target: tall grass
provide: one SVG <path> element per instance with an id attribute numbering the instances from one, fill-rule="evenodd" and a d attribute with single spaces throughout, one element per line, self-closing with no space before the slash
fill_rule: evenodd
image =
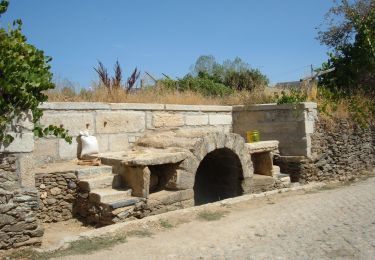
<path id="1" fill-rule="evenodd" d="M 90 90 L 82 89 L 79 91 L 66 87 L 59 87 L 53 90 L 47 92 L 49 102 L 98 102 L 121 103 L 152 103 L 175 104 L 184 104 L 219 105 L 231 105 L 250 104 L 269 103 L 274 101 L 274 91 L 278 91 L 271 88 L 259 88 L 251 92 L 247 91 L 235 91 L 231 94 L 222 97 L 216 96 L 206 96 L 197 92 L 189 91 L 180 92 L 176 90 L 171 90 L 160 86 L 148 87 L 127 92 L 122 89 L 113 89 L 110 93 L 105 86 L 97 85 Z"/>
<path id="2" fill-rule="evenodd" d="M 94 84 L 91 90 L 82 89 L 79 91 L 75 90 L 71 87 L 59 87 L 53 90 L 47 92 L 49 102 L 97 102 L 120 103 L 150 103 L 173 104 L 200 105 L 246 105 L 270 103 L 277 102 L 276 96 L 283 92 L 287 95 L 293 95 L 290 89 L 270 87 L 259 87 L 250 92 L 248 91 L 233 91 L 231 94 L 223 96 L 206 96 L 200 93 L 191 91 L 179 91 L 166 88 L 161 85 L 128 91 L 126 91 L 122 88 L 114 88 L 109 92 L 107 88 L 102 85 Z M 327 119 L 348 119 L 364 125 L 373 125 L 375 116 L 374 101 L 364 95 L 359 93 L 349 97 L 343 97 L 337 98 L 328 91 L 318 87 L 315 82 L 303 82 L 297 90 L 306 95 L 306 101 L 316 102 L 321 116 Z"/>

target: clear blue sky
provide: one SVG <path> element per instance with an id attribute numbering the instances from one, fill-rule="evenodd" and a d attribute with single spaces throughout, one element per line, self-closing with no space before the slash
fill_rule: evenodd
<path id="1" fill-rule="evenodd" d="M 255 68 L 258 68 L 269 77 L 272 83 L 297 80 L 310 72 L 309 63 L 319 67 L 326 58 L 327 47 L 323 46 L 315 39 L 317 32 L 316 28 L 322 23 L 324 15 L 333 4 L 331 0 L 178 0 L 62 0 L 58 1 L 46 0 L 11 0 L 8 11 L 2 18 L 2 26 L 14 19 L 21 18 L 24 24 L 23 29 L 30 43 L 45 51 L 47 55 L 52 56 L 52 71 L 57 79 L 67 79 L 84 87 L 90 86 L 91 82 L 98 79 L 93 69 L 99 59 L 111 70 L 117 58 L 124 69 L 126 77 L 136 66 L 142 71 L 147 71 L 159 78 L 164 73 L 173 77 L 181 77 L 189 72 L 190 67 L 201 54 L 213 54 L 219 62 L 238 56 Z"/>

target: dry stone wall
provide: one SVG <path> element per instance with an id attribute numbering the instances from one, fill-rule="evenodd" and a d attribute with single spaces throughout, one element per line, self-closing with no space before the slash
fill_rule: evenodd
<path id="1" fill-rule="evenodd" d="M 348 180 L 352 180 L 364 173 L 364 171 L 373 169 L 375 165 L 375 131 L 374 127 L 366 129 L 361 128 L 344 119 L 334 121 L 321 118 L 315 123 L 315 131 L 311 138 L 312 142 L 312 155 L 310 158 L 294 156 L 282 156 L 276 159 L 275 163 L 281 167 L 281 171 L 292 175 L 292 181 L 298 181 L 302 182 L 311 181 L 317 181 L 338 180 L 343 181 Z"/>
<path id="2" fill-rule="evenodd" d="M 64 172 L 46 173 L 36 174 L 35 178 L 36 187 L 38 188 L 40 200 L 40 205 L 37 214 L 38 218 L 43 222 L 57 222 L 67 220 L 73 218 L 73 206 L 76 200 L 77 193 L 76 191 L 77 183 L 77 179 L 75 174 L 72 170 L 72 172 Z"/>
<path id="3" fill-rule="evenodd" d="M 37 192 L 35 188 L 21 188 L 17 164 L 17 155 L 5 153 L 1 153 L 0 156 L 0 249 L 5 249 L 29 245 L 36 245 L 41 243 L 41 237 L 43 234 L 43 230 L 39 224 L 35 213 L 38 207 L 38 203 Z"/>
<path id="4" fill-rule="evenodd" d="M 41 237 L 43 234 L 43 230 L 39 224 L 36 215 L 36 211 L 38 207 L 38 200 L 37 191 L 34 186 L 27 187 L 23 184 L 27 181 L 24 179 L 25 163 L 25 158 L 31 154 L 34 148 L 34 142 L 32 130 L 33 128 L 32 119 L 30 114 L 25 113 L 11 123 L 8 127 L 7 132 L 14 137 L 14 141 L 10 144 L 6 144 L 0 143 L 0 249 L 5 249 L 30 245 L 36 245 L 41 243 Z"/>

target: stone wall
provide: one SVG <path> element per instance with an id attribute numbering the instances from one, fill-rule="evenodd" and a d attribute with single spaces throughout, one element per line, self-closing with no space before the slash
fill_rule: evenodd
<path id="1" fill-rule="evenodd" d="M 295 156 L 282 156 L 276 159 L 276 164 L 280 166 L 282 172 L 291 173 L 292 180 L 301 182 L 314 181 L 341 180 L 339 181 L 352 180 L 364 173 L 364 171 L 373 169 L 375 165 L 375 128 L 363 129 L 355 125 L 344 119 L 336 120 L 325 119 L 321 117 L 316 123 L 314 133 L 311 137 L 312 143 L 312 155 L 310 158 Z"/>
<path id="2" fill-rule="evenodd" d="M 306 102 L 296 106 L 288 104 L 278 105 L 274 104 L 270 104 L 246 106 L 233 106 L 233 132 L 239 134 L 245 138 L 246 138 L 246 131 L 257 130 L 260 132 L 260 137 L 262 141 L 271 140 L 278 140 L 280 153 L 285 156 L 311 156 L 311 138 L 314 128 L 314 122 L 317 116 L 317 108 L 316 103 Z"/>
<path id="3" fill-rule="evenodd" d="M 67 220 L 73 218 L 73 206 L 76 200 L 76 195 L 77 179 L 74 171 L 70 172 L 65 172 L 43 173 L 35 174 L 35 183 L 37 188 L 39 192 L 40 200 L 40 206 L 37 213 L 38 218 L 43 222 L 57 222 Z"/>
<path id="4" fill-rule="evenodd" d="M 117 151 L 125 150 L 135 142 L 149 130 L 173 128 L 185 129 L 190 128 L 200 128 L 220 130 L 224 132 L 231 132 L 232 128 L 232 106 L 209 106 L 187 105 L 149 104 L 105 103 L 89 103 L 81 102 L 79 103 L 58 102 L 54 103 L 46 103 L 41 106 L 44 111 L 44 115 L 40 122 L 44 125 L 48 125 L 52 124 L 62 126 L 67 129 L 74 138 L 72 146 L 63 140 L 54 138 L 43 138 L 35 141 L 35 147 L 33 155 L 35 163 L 46 163 L 54 161 L 71 159 L 78 157 L 79 145 L 79 141 L 77 137 L 82 130 L 88 130 L 90 134 L 95 135 L 98 140 L 100 152 Z"/>
<path id="5" fill-rule="evenodd" d="M 5 249 L 23 246 L 40 244 L 43 233 L 43 229 L 38 224 L 35 212 L 38 207 L 37 193 L 36 188 L 32 189 L 21 188 L 17 166 L 17 156 L 13 154 L 1 153 L 0 156 L 0 249 Z"/>
<path id="6" fill-rule="evenodd" d="M 25 158 L 31 154 L 34 148 L 34 143 L 32 130 L 33 126 L 30 114 L 25 113 L 11 123 L 7 129 L 7 132 L 14 137 L 14 141 L 10 144 L 6 144 L 0 143 L 0 249 L 5 249 L 23 246 L 40 244 L 43 231 L 37 220 L 36 213 L 38 206 L 37 190 L 33 187 L 25 187 L 23 184 L 27 181 L 24 179 L 25 163 Z"/>

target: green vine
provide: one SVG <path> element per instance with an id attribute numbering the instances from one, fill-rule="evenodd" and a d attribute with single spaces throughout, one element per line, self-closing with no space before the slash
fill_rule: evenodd
<path id="1" fill-rule="evenodd" d="M 38 123 L 44 112 L 38 106 L 43 102 L 47 101 L 47 96 L 42 92 L 54 88 L 52 81 L 52 76 L 49 63 L 52 58 L 44 56 L 43 51 L 39 50 L 32 45 L 28 44 L 26 38 L 22 33 L 22 20 L 15 20 L 8 30 L 0 27 L 0 143 L 10 144 L 14 139 L 11 135 L 7 134 L 8 126 L 24 112 L 31 111 L 33 117 L 34 129 L 34 134 L 39 137 L 52 135 L 63 138 L 71 144 L 73 138 L 68 135 L 68 131 L 61 127 L 51 125 L 44 127 Z M 9 0 L 1 0 L 0 5 L 0 16 L 6 12 L 9 4 Z"/>

